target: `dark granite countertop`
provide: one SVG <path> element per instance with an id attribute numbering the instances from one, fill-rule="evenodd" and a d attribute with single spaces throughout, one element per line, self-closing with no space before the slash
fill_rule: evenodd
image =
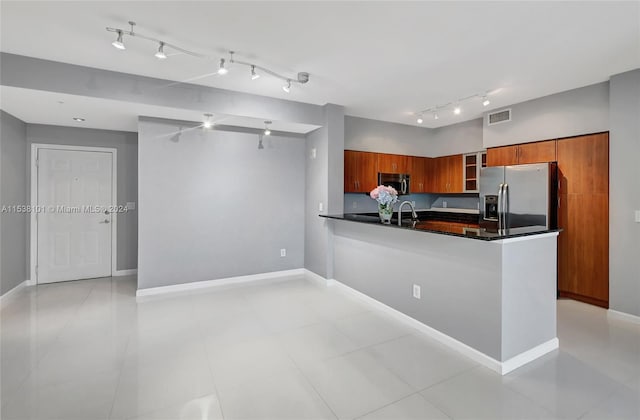
<path id="1" fill-rule="evenodd" d="M 397 226 L 397 218 L 392 219 L 392 223 L 388 225 L 381 223 L 378 215 L 368 214 L 338 214 L 336 215 L 321 215 L 319 216 L 331 219 L 375 225 L 391 228 L 426 232 L 467 238 L 488 241 L 498 240 L 519 237 L 537 235 L 554 232 L 559 232 L 561 229 L 548 229 L 544 226 L 530 226 L 514 228 L 499 232 L 495 230 L 489 230 L 481 228 L 475 228 L 460 226 L 446 226 L 442 225 L 435 227 L 432 223 L 428 223 L 434 219 L 423 221 L 411 221 L 409 217 L 401 226 Z"/>

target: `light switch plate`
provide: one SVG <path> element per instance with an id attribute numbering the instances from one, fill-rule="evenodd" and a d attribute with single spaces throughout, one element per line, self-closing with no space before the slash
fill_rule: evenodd
<path id="1" fill-rule="evenodd" d="M 317 156 L 317 150 L 316 148 L 312 148 L 311 151 L 311 159 L 315 159 Z"/>
<path id="2" fill-rule="evenodd" d="M 322 212 L 324 209 L 323 203 L 321 201 L 318 206 L 319 211 Z"/>
<path id="3" fill-rule="evenodd" d="M 127 202 L 126 205 L 127 210 L 135 210 L 136 208 L 136 202 Z"/>
<path id="4" fill-rule="evenodd" d="M 636 223 L 640 223 L 640 210 L 635 210 L 635 221 Z"/>

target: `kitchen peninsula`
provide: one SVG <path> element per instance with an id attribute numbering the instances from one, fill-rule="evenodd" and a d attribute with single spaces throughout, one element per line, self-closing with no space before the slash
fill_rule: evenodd
<path id="1" fill-rule="evenodd" d="M 475 229 L 440 228 L 407 221 L 402 226 L 381 224 L 376 216 L 345 214 L 325 216 L 333 233 L 334 273 L 336 284 L 346 286 L 393 309 L 396 315 L 407 320 L 405 315 L 419 322 L 411 321 L 416 327 L 497 372 L 505 374 L 557 348 L 556 317 L 557 230 L 539 226 L 511 229 L 501 233 Z"/>

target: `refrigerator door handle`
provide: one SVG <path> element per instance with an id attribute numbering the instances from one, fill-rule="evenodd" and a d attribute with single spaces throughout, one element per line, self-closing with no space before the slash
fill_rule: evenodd
<path id="1" fill-rule="evenodd" d="M 498 219 L 498 229 L 502 229 L 503 217 L 502 211 L 503 205 L 503 188 L 504 184 L 502 182 L 499 186 L 498 195 L 497 213 Z"/>
<path id="2" fill-rule="evenodd" d="M 504 183 L 502 189 L 503 189 L 502 198 L 502 202 L 503 208 L 502 210 L 503 214 L 502 221 L 503 225 L 502 229 L 507 229 L 507 219 L 509 212 L 509 187 L 507 183 Z"/>

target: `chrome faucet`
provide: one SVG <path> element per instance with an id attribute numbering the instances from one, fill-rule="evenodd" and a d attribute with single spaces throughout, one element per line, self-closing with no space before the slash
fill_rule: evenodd
<path id="1" fill-rule="evenodd" d="M 412 220 L 416 220 L 418 218 L 415 209 L 413 205 L 410 201 L 403 201 L 400 205 L 398 211 L 398 226 L 401 226 L 402 222 L 402 209 L 405 204 L 407 204 L 410 206 L 412 214 Z"/>

